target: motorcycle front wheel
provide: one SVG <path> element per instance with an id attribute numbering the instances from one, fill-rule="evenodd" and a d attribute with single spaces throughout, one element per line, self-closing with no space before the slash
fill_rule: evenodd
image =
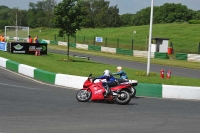
<path id="1" fill-rule="evenodd" d="M 76 99 L 80 102 L 86 102 L 90 100 L 92 95 L 90 91 L 84 90 L 79 90 L 76 94 Z"/>
<path id="2" fill-rule="evenodd" d="M 124 91 L 119 92 L 117 96 L 116 95 L 116 99 L 115 99 L 117 104 L 124 105 L 129 103 L 131 99 L 131 97 L 129 93 L 127 91 L 123 90 Z"/>

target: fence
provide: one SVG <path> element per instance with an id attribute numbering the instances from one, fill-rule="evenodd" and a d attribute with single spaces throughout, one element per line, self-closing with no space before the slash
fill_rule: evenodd
<path id="1" fill-rule="evenodd" d="M 148 40 L 146 37 L 143 41 L 135 39 L 126 40 L 128 39 L 110 38 L 104 37 L 103 40 L 103 42 L 96 42 L 94 36 L 74 36 L 76 37 L 71 37 L 69 38 L 71 43 L 76 43 L 92 45 L 96 46 L 100 46 L 123 49 L 131 50 L 135 50 L 148 51 Z M 169 45 L 173 49 L 172 54 L 179 52 L 180 53 L 189 53 L 200 54 L 200 42 L 198 47 L 198 45 L 193 45 L 193 47 L 195 50 L 196 51 L 192 50 L 191 52 L 190 48 L 180 48 L 175 46 L 177 46 L 176 44 L 174 45 L 171 41 Z M 59 36 L 55 34 L 54 36 L 54 40 L 55 42 L 60 41 L 66 42 L 68 41 L 66 36 L 60 37 Z M 143 44 L 140 43 L 143 42 Z"/>
<path id="2" fill-rule="evenodd" d="M 93 36 L 74 36 L 76 37 L 71 37 L 69 38 L 71 43 L 75 43 L 86 44 L 97 46 L 102 46 L 114 48 L 120 48 L 118 49 L 122 48 L 130 50 L 136 49 L 139 50 L 146 50 L 146 44 L 142 45 L 135 45 L 133 44 L 138 42 L 137 41 L 132 39 L 129 40 L 116 38 L 115 39 L 111 38 L 106 38 L 108 37 L 103 38 L 103 42 L 97 42 L 95 41 L 95 37 Z M 61 41 L 65 42 L 67 41 L 67 37 L 66 36 L 60 37 L 59 36 L 55 34 L 54 37 L 54 41 Z"/>

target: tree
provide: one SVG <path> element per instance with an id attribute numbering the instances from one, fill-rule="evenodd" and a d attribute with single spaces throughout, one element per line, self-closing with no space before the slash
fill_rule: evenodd
<path id="1" fill-rule="evenodd" d="M 46 0 L 44 3 L 44 11 L 47 17 L 48 18 L 46 18 L 48 23 L 48 27 L 51 27 L 51 19 L 53 16 L 52 17 L 54 8 L 57 4 L 56 0 Z"/>
<path id="2" fill-rule="evenodd" d="M 61 2 L 55 7 L 54 12 L 54 16 L 52 20 L 52 23 L 54 27 L 59 28 L 59 36 L 63 37 L 61 36 L 67 35 L 68 39 L 68 49 L 67 54 L 68 60 L 69 62 L 69 45 L 70 45 L 69 41 L 69 37 L 75 37 L 76 33 L 76 31 L 81 29 L 85 22 L 85 15 L 87 15 L 86 10 L 82 5 L 82 1 L 76 0 L 64 0 Z"/>
<path id="3" fill-rule="evenodd" d="M 130 14 L 126 13 L 128 14 L 124 14 L 120 16 L 121 21 L 121 25 L 124 26 L 132 26 L 133 25 L 134 15 L 135 14 Z"/>

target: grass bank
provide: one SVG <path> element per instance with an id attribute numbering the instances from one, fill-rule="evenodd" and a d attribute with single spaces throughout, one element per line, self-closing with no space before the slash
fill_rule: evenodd
<path id="1" fill-rule="evenodd" d="M 81 31 L 77 31 L 77 35 L 76 42 L 80 43 L 93 44 L 95 35 L 96 36 L 101 37 L 103 37 L 104 41 L 103 43 L 99 43 L 95 45 L 98 45 L 105 46 L 105 39 L 107 38 L 107 47 L 117 47 L 117 39 L 119 39 L 119 47 L 122 48 L 131 49 L 132 45 L 132 40 L 134 37 L 134 50 L 146 50 L 147 48 L 147 42 L 148 38 L 147 37 L 149 34 L 149 25 L 145 25 L 143 26 L 132 26 L 128 27 L 112 28 L 98 28 L 94 29 L 90 28 L 88 29 L 82 29 Z M 193 53 L 197 53 L 198 51 L 198 45 L 200 41 L 199 35 L 200 33 L 200 24 L 186 24 L 188 23 L 178 24 L 174 23 L 172 24 L 157 24 L 153 25 L 153 31 L 152 36 L 154 37 L 169 38 L 170 40 L 173 44 L 175 52 Z M 33 37 L 37 35 L 42 39 L 54 40 L 55 34 L 58 35 L 58 29 L 41 28 L 38 28 L 34 29 L 30 29 L 30 33 Z M 56 37 L 57 40 L 62 41 L 68 41 L 64 38 Z M 70 38 L 70 42 L 74 42 L 75 40 L 74 38 Z M 136 31 L 136 34 L 133 34 L 133 31 Z"/>

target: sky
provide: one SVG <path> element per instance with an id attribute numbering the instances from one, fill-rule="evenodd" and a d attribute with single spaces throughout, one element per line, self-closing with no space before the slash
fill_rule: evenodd
<path id="1" fill-rule="evenodd" d="M 120 16 L 122 14 L 130 13 L 134 14 L 138 11 L 139 11 L 144 8 L 152 6 L 151 5 L 151 0 L 105 0 L 110 2 L 110 6 L 116 6 L 119 8 L 119 12 Z M 198 10 L 200 10 L 200 0 L 154 0 L 154 6 L 160 6 L 166 3 L 181 3 L 182 5 L 186 5 L 189 9 Z M 29 1 L 30 2 L 37 3 L 38 0 L 4 0 L 0 0 L 0 5 L 4 5 L 10 7 L 8 8 L 18 7 L 20 9 L 24 9 L 28 10 Z M 56 3 L 63 1 L 61 0 L 55 0 L 58 2 Z M 39 0 L 40 1 L 42 0 Z"/>

